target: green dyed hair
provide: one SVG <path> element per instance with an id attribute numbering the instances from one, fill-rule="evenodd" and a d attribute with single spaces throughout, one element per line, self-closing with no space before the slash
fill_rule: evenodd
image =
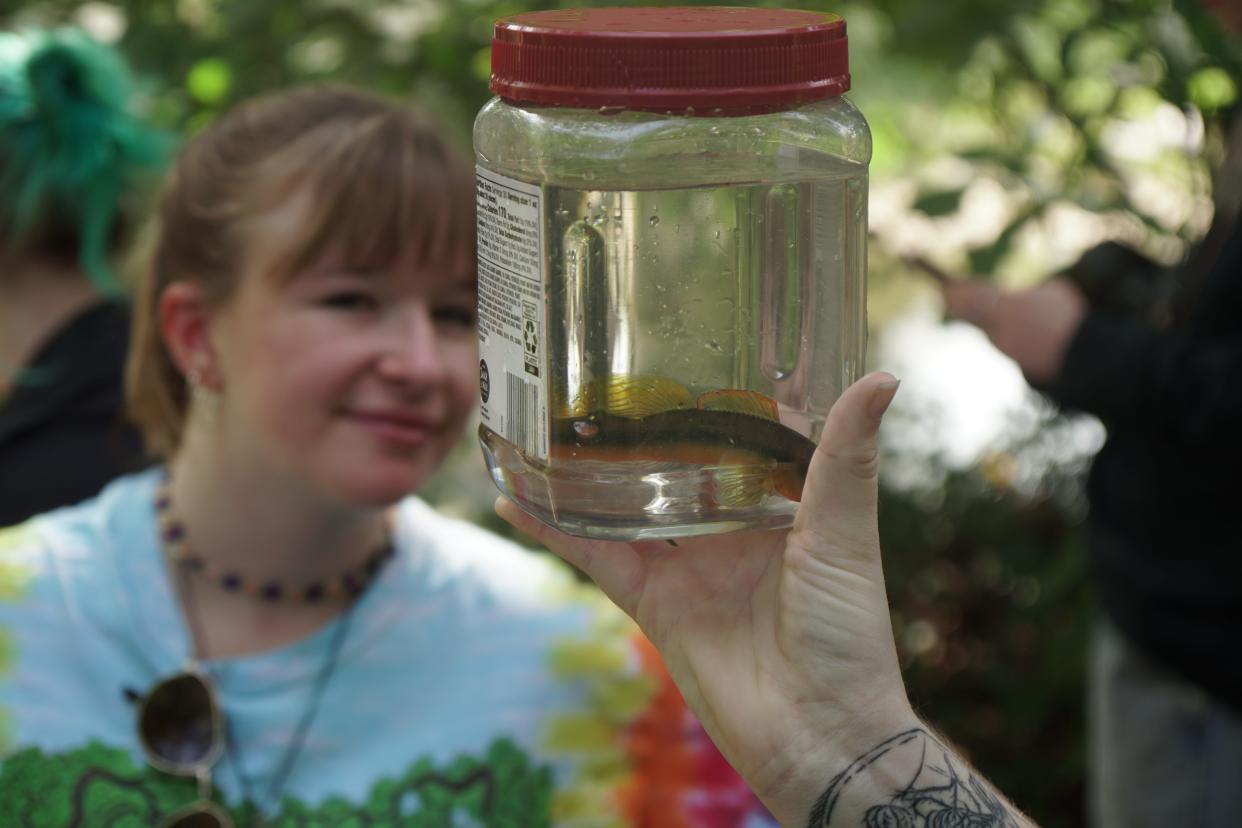
<path id="1" fill-rule="evenodd" d="M 0 34 L 0 242 L 13 251 L 76 258 L 95 284 L 109 292 L 119 288 L 107 264 L 122 200 L 139 174 L 159 171 L 172 148 L 171 136 L 144 123 L 129 111 L 135 86 L 124 62 L 116 52 L 72 28 Z"/>

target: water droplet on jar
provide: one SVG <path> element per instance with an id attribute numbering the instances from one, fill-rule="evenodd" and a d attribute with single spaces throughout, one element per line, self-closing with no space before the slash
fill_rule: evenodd
<path id="1" fill-rule="evenodd" d="M 718 341 L 714 340 L 708 340 L 706 344 L 707 349 L 716 353 L 719 353 L 723 351 L 723 347 Z"/>
<path id="2" fill-rule="evenodd" d="M 655 227 L 659 225 L 660 221 L 659 217 L 655 215 L 652 215 L 649 220 L 650 226 Z"/>

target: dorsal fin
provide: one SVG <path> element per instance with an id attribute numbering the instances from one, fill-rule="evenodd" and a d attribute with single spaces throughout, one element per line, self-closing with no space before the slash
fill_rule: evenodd
<path id="1" fill-rule="evenodd" d="M 736 389 L 723 389 L 704 393 L 699 396 L 696 403 L 697 408 L 703 410 L 726 411 L 745 414 L 779 422 L 778 410 L 775 400 L 755 391 Z"/>
<path id="2" fill-rule="evenodd" d="M 629 418 L 638 418 L 657 413 L 691 407 L 692 399 L 689 391 L 679 383 L 666 377 L 651 375 L 642 376 L 622 375 L 610 375 L 607 379 L 603 409 L 609 413 Z"/>

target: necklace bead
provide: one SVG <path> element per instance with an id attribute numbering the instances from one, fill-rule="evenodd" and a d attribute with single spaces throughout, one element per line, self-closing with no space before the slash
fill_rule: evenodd
<path id="1" fill-rule="evenodd" d="M 202 556 L 194 554 L 188 542 L 184 524 L 173 515 L 169 476 L 165 472 L 154 500 L 159 527 L 159 535 L 164 552 L 170 560 L 183 566 L 189 571 L 204 576 L 226 591 L 240 593 L 268 603 L 295 601 L 316 604 L 328 599 L 352 598 L 360 595 L 377 576 L 396 551 L 391 539 L 386 532 L 384 542 L 359 566 L 334 577 L 298 585 L 292 585 L 272 580 L 260 581 L 248 579 L 239 572 L 220 569 Z"/>

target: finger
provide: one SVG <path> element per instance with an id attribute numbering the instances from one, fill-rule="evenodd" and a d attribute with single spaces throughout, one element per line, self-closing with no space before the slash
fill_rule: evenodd
<path id="1" fill-rule="evenodd" d="M 801 504 L 795 521 L 794 534 L 807 549 L 852 550 L 863 556 L 878 555 L 877 505 L 878 491 L 878 429 L 883 415 L 895 395 L 899 382 L 889 373 L 873 373 L 856 382 L 845 391 L 830 410 L 820 442 L 811 462 Z"/>
<path id="2" fill-rule="evenodd" d="M 615 603 L 625 612 L 633 616 L 642 585 L 642 573 L 641 560 L 635 549 L 628 544 L 587 539 L 569 535 L 549 526 L 521 509 L 512 501 L 502 496 L 495 501 L 495 511 L 499 517 L 530 536 L 586 575 Z"/>

